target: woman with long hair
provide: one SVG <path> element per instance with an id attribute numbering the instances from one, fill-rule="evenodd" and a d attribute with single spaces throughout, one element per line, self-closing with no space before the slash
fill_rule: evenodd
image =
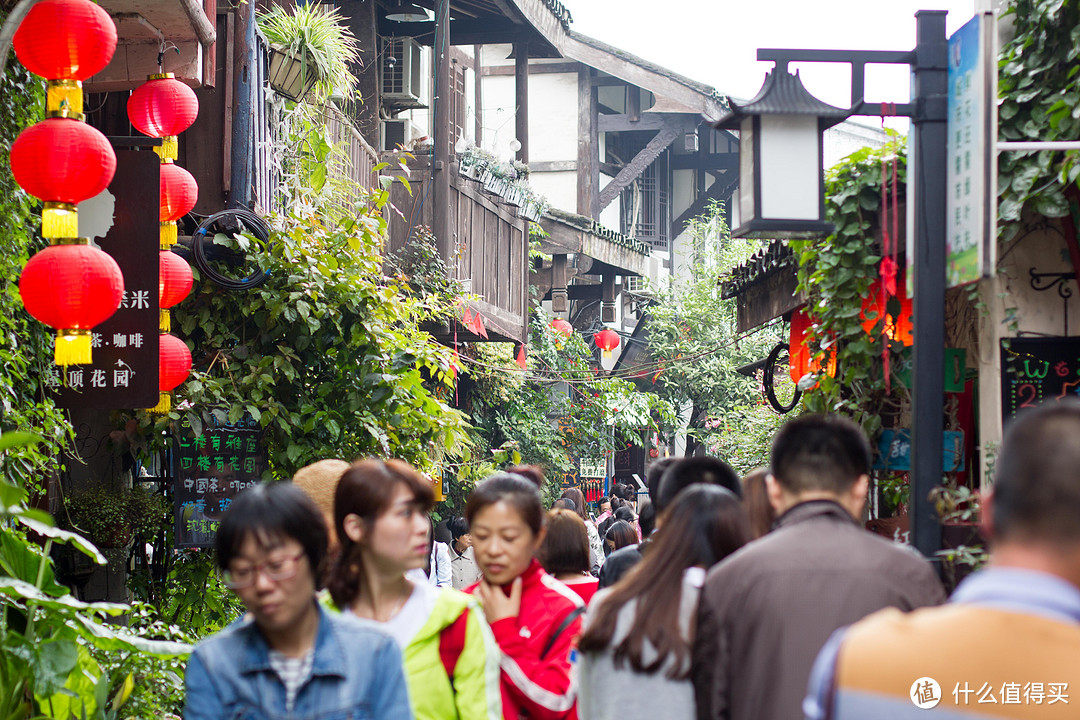
<path id="1" fill-rule="evenodd" d="M 546 536 L 538 551 L 536 556 L 544 570 L 571 589 L 587 604 L 597 592 L 598 580 L 590 574 L 590 558 L 587 532 L 583 522 L 576 512 L 565 509 L 554 509 L 548 512 Z"/>
<path id="2" fill-rule="evenodd" d="M 618 584 L 595 595 L 578 647 L 582 653 L 580 715 L 591 720 L 614 720 L 623 716 L 627 707 L 634 708 L 635 717 L 695 718 L 694 690 L 689 676 L 695 612 L 706 570 L 749 541 L 748 521 L 738 498 L 727 489 L 712 485 L 693 485 L 680 492 L 663 516 L 647 556 Z"/>
<path id="3" fill-rule="evenodd" d="M 624 520 L 616 520 L 608 529 L 605 535 L 605 540 L 608 554 L 617 550 L 627 547 L 637 545 L 639 541 L 638 533 L 630 523 Z"/>
<path id="4" fill-rule="evenodd" d="M 468 500 L 466 508 L 475 554 L 483 579 L 470 590 L 481 598 L 485 613 L 501 652 L 501 683 L 504 719 L 537 718 L 556 720 L 573 716 L 576 702 L 576 684 L 572 666 L 573 644 L 579 632 L 584 605 L 577 595 L 546 573 L 534 557 L 545 537 L 545 516 L 537 483 L 520 475 L 505 472 L 495 474 L 477 485 Z"/>
<path id="5" fill-rule="evenodd" d="M 501 713 L 498 685 L 498 650 L 475 599 L 451 588 L 437 588 L 425 580 L 414 582 L 405 577 L 410 570 L 424 567 L 430 554 L 429 535 L 431 527 L 428 515 L 435 501 L 431 484 L 405 461 L 368 459 L 353 464 L 341 477 L 335 494 L 334 515 L 342 552 L 327 584 L 334 602 L 343 612 L 377 623 L 396 640 L 404 655 L 405 674 L 415 718 L 429 720 L 460 718 L 495 720 Z"/>
<path id="6" fill-rule="evenodd" d="M 580 489 L 575 487 L 571 487 L 564 490 L 561 497 L 573 500 L 575 504 L 575 510 L 585 525 L 588 537 L 590 553 L 590 572 L 594 569 L 598 571 L 604 560 L 603 546 L 596 525 L 589 516 L 584 495 Z"/>

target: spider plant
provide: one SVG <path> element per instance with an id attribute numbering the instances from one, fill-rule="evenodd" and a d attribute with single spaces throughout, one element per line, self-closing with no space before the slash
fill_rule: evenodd
<path id="1" fill-rule="evenodd" d="M 312 73 L 317 78 L 314 87 L 317 102 L 324 102 L 336 92 L 349 97 L 358 80 L 349 66 L 359 61 L 359 51 L 356 38 L 346 26 L 337 8 L 314 2 L 307 4 L 297 4 L 288 11 L 278 5 L 258 15 L 259 27 L 269 42 L 283 52 L 301 58 L 303 73 Z"/>

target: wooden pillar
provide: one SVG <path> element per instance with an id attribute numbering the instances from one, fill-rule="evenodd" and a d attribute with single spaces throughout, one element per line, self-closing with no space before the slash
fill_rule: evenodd
<path id="1" fill-rule="evenodd" d="M 640 121 L 641 115 L 641 89 L 636 86 L 627 86 L 627 102 L 626 113 L 630 122 L 636 122 Z"/>
<path id="2" fill-rule="evenodd" d="M 528 43 L 514 43 L 515 65 L 515 81 L 516 123 L 515 127 L 516 137 L 521 146 L 517 154 L 518 161 L 529 163 L 528 114 L 528 76 L 529 64 Z"/>
<path id="3" fill-rule="evenodd" d="M 552 285 L 551 289 L 552 303 L 552 313 L 562 313 L 567 312 L 569 308 L 566 271 L 567 267 L 567 254 L 555 254 L 552 259 Z"/>
<path id="4" fill-rule="evenodd" d="M 433 229 L 441 258 L 449 269 L 452 265 L 452 251 L 453 247 L 449 209 L 450 189 L 450 157 L 454 140 L 451 136 L 450 114 L 453 91 L 449 31 L 450 27 L 449 2 L 436 3 L 436 25 L 435 42 L 433 50 L 435 82 L 433 124 L 434 145 L 433 166 Z"/>
<path id="5" fill-rule="evenodd" d="M 474 97 L 475 138 L 474 143 L 476 147 L 482 147 L 483 123 L 483 107 L 482 78 L 483 74 L 482 45 L 473 45 L 474 63 L 474 76 L 475 80 Z"/>
<path id="6" fill-rule="evenodd" d="M 578 71 L 578 135 L 577 158 L 577 213 L 584 216 L 593 217 L 593 210 L 596 205 L 596 200 L 598 181 L 599 145 L 595 109 L 596 91 L 591 82 L 590 68 L 583 66 Z"/>
<path id="7" fill-rule="evenodd" d="M 601 321 L 605 323 L 612 323 L 616 321 L 615 288 L 615 276 L 613 272 L 605 271 L 602 275 L 602 298 Z"/>

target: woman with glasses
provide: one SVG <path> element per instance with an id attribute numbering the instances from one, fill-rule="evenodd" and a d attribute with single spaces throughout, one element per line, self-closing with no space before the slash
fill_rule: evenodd
<path id="1" fill-rule="evenodd" d="M 234 590 L 247 609 L 245 617 L 197 645 L 187 664 L 184 720 L 219 720 L 226 717 L 296 717 L 314 720 L 362 716 L 406 720 L 412 717 L 403 673 L 401 652 L 390 636 L 375 628 L 328 612 L 315 600 L 327 545 L 327 529 L 317 508 L 302 491 L 287 482 L 253 486 L 239 495 L 223 516 L 216 537 L 217 559 L 227 585 Z"/>
<path id="2" fill-rule="evenodd" d="M 430 554 L 428 514 L 435 502 L 431 483 L 404 461 L 368 459 L 353 464 L 341 477 L 335 495 L 335 523 L 343 550 L 327 584 L 334 602 L 345 613 L 377 623 L 394 637 L 404 654 L 406 679 L 417 720 L 447 720 L 454 719 L 496 720 L 501 716 L 498 649 L 475 599 L 450 588 L 436 588 L 424 578 L 415 582 L 406 577 L 410 570 L 423 568 Z"/>

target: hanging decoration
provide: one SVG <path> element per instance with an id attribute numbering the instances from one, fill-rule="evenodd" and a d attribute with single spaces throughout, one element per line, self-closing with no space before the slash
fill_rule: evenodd
<path id="1" fill-rule="evenodd" d="M 183 258 L 169 250 L 160 250 L 159 255 L 159 291 L 160 329 L 164 334 L 171 331 L 171 318 L 169 310 L 187 297 L 193 287 L 193 274 L 190 266 Z"/>
<path id="2" fill-rule="evenodd" d="M 178 234 L 177 221 L 193 209 L 198 199 L 198 187 L 192 175 L 174 163 L 178 156 L 178 136 L 193 124 L 198 114 L 198 99 L 189 87 L 176 79 L 173 73 L 161 73 L 148 76 L 148 81 L 133 92 L 128 101 L 127 111 L 130 122 L 142 134 L 164 140 L 162 145 L 155 149 L 161 159 L 160 242 L 163 249 L 176 244 Z"/>
<path id="3" fill-rule="evenodd" d="M 527 358 L 525 346 L 523 342 L 519 347 L 515 360 L 516 364 L 522 371 L 526 370 L 527 364 Z"/>
<path id="4" fill-rule="evenodd" d="M 54 359 L 59 366 L 91 363 L 91 328 L 108 319 L 121 304 L 124 284 L 120 268 L 110 256 L 78 237 L 77 203 L 101 193 L 110 183 L 116 170 L 116 154 L 103 134 L 84 123 L 82 81 L 103 70 L 113 57 L 117 42 L 117 29 L 106 11 L 89 0 L 40 0 L 29 11 L 12 38 L 14 50 L 25 68 L 46 79 L 46 119 L 22 131 L 11 147 L 10 161 L 14 178 L 25 191 L 43 201 L 42 234 L 51 245 L 30 259 L 20 275 L 19 290 L 25 306 L 33 317 L 57 329 Z"/>
<path id="5" fill-rule="evenodd" d="M 567 339 L 573 334 L 574 329 L 571 323 L 565 319 L 560 317 L 557 317 L 550 322 L 549 325 L 553 331 Z"/>
<path id="6" fill-rule="evenodd" d="M 190 373 L 192 365 L 192 358 L 189 349 L 184 341 L 170 334 L 163 333 L 159 337 L 159 404 L 150 411 L 159 414 L 167 414 L 171 408 L 170 392 L 186 380 Z"/>
<path id="7" fill-rule="evenodd" d="M 905 271 L 901 269 L 895 275 L 892 284 L 880 277 L 871 285 L 868 295 L 863 300 L 861 314 L 861 322 L 865 331 L 875 337 L 885 336 L 891 341 L 899 342 L 905 346 L 909 346 L 913 344 L 912 301 L 907 297 Z"/>
<path id="8" fill-rule="evenodd" d="M 54 358 L 57 365 L 85 364 L 91 361 L 91 328 L 107 320 L 120 305 L 123 291 L 123 276 L 114 259 L 102 250 L 83 244 L 55 244 L 34 255 L 23 269 L 19 281 L 19 292 L 26 310 L 37 320 L 57 329 Z"/>
<path id="9" fill-rule="evenodd" d="M 789 371 L 792 381 L 797 384 L 806 374 L 822 372 L 821 361 L 811 349 L 808 344 L 808 333 L 813 323 L 804 305 L 793 311 L 790 322 L 789 347 Z M 836 370 L 836 359 L 835 354 L 831 352 L 824 372 L 830 376 L 835 376 Z"/>
<path id="10" fill-rule="evenodd" d="M 594 335 L 594 342 L 598 348 L 602 349 L 602 357 L 606 359 L 611 357 L 612 351 L 620 345 L 621 339 L 618 333 L 609 328 L 605 328 Z"/>

